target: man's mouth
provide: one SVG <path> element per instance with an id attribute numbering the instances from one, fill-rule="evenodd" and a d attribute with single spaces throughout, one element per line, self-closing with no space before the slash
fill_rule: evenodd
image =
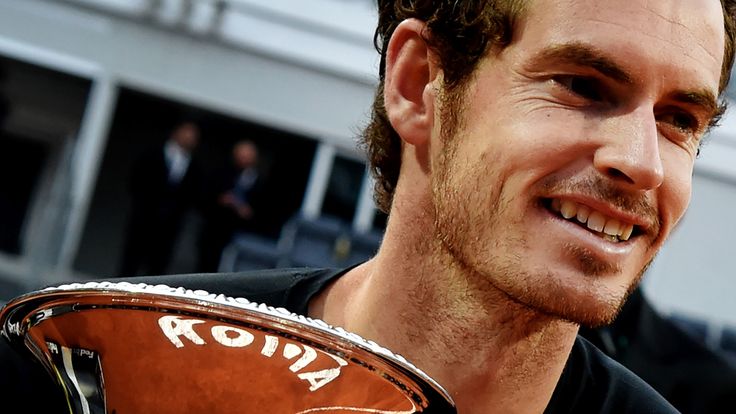
<path id="1" fill-rule="evenodd" d="M 569 200 L 555 199 L 544 199 L 543 204 L 550 211 L 566 220 L 574 223 L 596 235 L 608 241 L 617 243 L 627 241 L 637 234 L 637 226 L 630 223 L 626 223 L 606 215 L 585 205 Z"/>

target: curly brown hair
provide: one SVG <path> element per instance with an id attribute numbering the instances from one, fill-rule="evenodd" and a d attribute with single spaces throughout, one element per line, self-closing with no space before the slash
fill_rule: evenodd
<path id="1" fill-rule="evenodd" d="M 376 178 L 374 196 L 378 208 L 385 213 L 389 212 L 401 165 L 401 139 L 388 120 L 383 97 L 385 72 L 386 46 L 397 26 L 405 19 L 416 18 L 425 22 L 431 36 L 425 36 L 427 43 L 437 55 L 443 72 L 443 90 L 440 98 L 446 102 L 461 95 L 464 87 L 480 61 L 489 48 L 503 49 L 510 43 L 515 24 L 524 13 L 526 0 L 378 0 L 378 23 L 374 37 L 374 44 L 381 56 L 379 71 L 379 82 L 376 92 L 370 120 L 361 137 L 361 143 L 367 154 L 372 174 Z M 736 41 L 736 0 L 720 0 L 724 11 L 725 47 L 719 88 L 719 92 L 723 92 L 729 81 L 734 58 L 734 45 Z M 720 114 L 726 109 L 724 100 Z M 712 124 L 716 124 L 720 116 L 716 116 Z M 448 114 L 452 118 L 458 114 Z"/>

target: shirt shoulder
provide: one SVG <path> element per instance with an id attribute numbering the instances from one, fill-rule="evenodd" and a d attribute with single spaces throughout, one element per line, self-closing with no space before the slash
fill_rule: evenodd
<path id="1" fill-rule="evenodd" d="M 244 298 L 250 301 L 274 307 L 281 307 L 298 314 L 306 315 L 309 300 L 331 281 L 344 274 L 349 269 L 295 268 L 286 269 L 272 269 L 227 273 L 167 275 L 155 276 L 142 276 L 109 280 L 118 282 L 143 283 L 154 285 L 162 284 L 172 287 L 181 287 L 194 290 L 204 290 L 211 293 L 223 294 L 227 296 Z"/>
<path id="2" fill-rule="evenodd" d="M 606 355 L 581 336 L 578 336 L 545 414 L 556 414 L 560 413 L 581 414 L 597 413 L 602 414 L 675 414 L 680 413 L 649 385 L 632 372 Z"/>

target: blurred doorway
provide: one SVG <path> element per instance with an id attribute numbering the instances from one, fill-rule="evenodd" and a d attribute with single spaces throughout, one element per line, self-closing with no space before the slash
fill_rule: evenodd
<path id="1" fill-rule="evenodd" d="M 58 257 L 69 207 L 69 170 L 73 152 L 91 88 L 91 80 L 7 57 L 0 56 L 0 189 L 0 253 L 14 260 L 37 263 L 53 263 Z"/>
<path id="2" fill-rule="evenodd" d="M 130 212 L 131 201 L 128 184 L 134 160 L 149 147 L 161 145 L 166 139 L 173 125 L 183 120 L 195 122 L 201 130 L 200 142 L 193 155 L 203 168 L 209 171 L 230 162 L 231 147 L 237 140 L 245 138 L 252 140 L 259 147 L 262 172 L 267 176 L 261 204 L 267 207 L 267 213 L 253 232 L 276 240 L 285 221 L 300 209 L 317 143 L 311 139 L 171 99 L 123 86 L 119 91 L 117 104 L 100 171 L 93 194 L 80 245 L 73 266 L 76 271 L 97 277 L 117 276 Z M 186 273 L 194 271 L 197 239 L 202 217 L 195 208 L 191 210 L 182 224 L 171 264 L 165 273 Z"/>

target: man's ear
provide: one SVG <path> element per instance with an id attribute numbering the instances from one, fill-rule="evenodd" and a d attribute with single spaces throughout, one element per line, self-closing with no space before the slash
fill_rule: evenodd
<path id="1" fill-rule="evenodd" d="M 402 139 L 406 143 L 416 146 L 422 145 L 428 141 L 434 120 L 435 88 L 434 82 L 438 72 L 432 52 L 424 40 L 423 33 L 426 29 L 426 25 L 422 21 L 415 19 L 407 19 L 399 24 L 390 38 L 387 51 L 384 84 L 384 101 L 389 121 Z"/>

